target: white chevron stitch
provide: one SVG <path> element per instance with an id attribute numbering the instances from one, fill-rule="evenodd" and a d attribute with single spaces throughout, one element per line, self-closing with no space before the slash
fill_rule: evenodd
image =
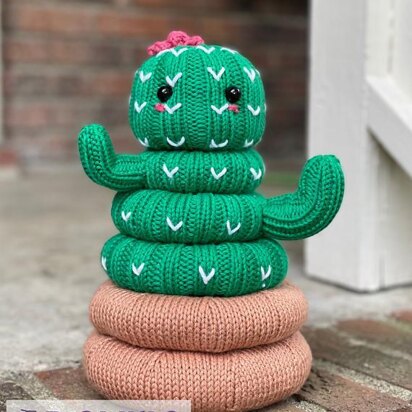
<path id="1" fill-rule="evenodd" d="M 247 107 L 250 112 L 255 116 L 256 116 L 260 113 L 261 109 L 260 106 L 256 106 L 258 107 L 255 109 L 250 105 L 247 106 Z"/>
<path id="2" fill-rule="evenodd" d="M 103 257 L 102 255 L 101 260 L 101 264 L 104 270 L 107 271 L 107 267 L 106 263 L 107 261 L 106 257 Z"/>
<path id="3" fill-rule="evenodd" d="M 220 69 L 218 73 L 215 72 L 212 67 L 207 67 L 207 71 L 211 74 L 216 81 L 220 81 L 220 80 L 222 76 L 225 71 L 225 68 L 223 67 Z"/>
<path id="4" fill-rule="evenodd" d="M 143 103 L 139 105 L 137 101 L 135 101 L 134 106 L 137 113 L 140 113 L 144 107 L 145 107 L 147 103 L 145 102 L 143 102 Z"/>
<path id="5" fill-rule="evenodd" d="M 238 53 L 237 51 L 226 47 L 221 47 L 220 51 L 221 50 L 222 51 L 226 51 L 232 54 L 234 54 Z"/>
<path id="6" fill-rule="evenodd" d="M 226 140 L 221 143 L 220 144 L 216 143 L 214 139 L 212 139 L 209 147 L 212 148 L 221 148 L 225 147 L 228 143 L 228 140 Z"/>
<path id="7" fill-rule="evenodd" d="M 177 50 L 173 48 L 171 49 L 167 49 L 163 50 L 156 54 L 156 57 L 160 57 L 162 54 L 167 53 L 171 53 L 176 57 L 177 57 L 184 52 L 188 50 L 187 48 L 182 48 L 178 50 Z"/>
<path id="8" fill-rule="evenodd" d="M 240 229 L 241 225 L 241 223 L 238 223 L 238 225 L 232 229 L 231 226 L 230 221 L 227 221 L 226 224 L 228 232 L 229 235 L 233 235 L 235 233 Z"/>
<path id="9" fill-rule="evenodd" d="M 246 139 L 244 145 L 245 148 L 251 147 L 254 143 L 253 139 L 249 141 L 249 140 Z"/>
<path id="10" fill-rule="evenodd" d="M 202 267 L 203 266 L 199 266 L 199 272 L 205 285 L 207 285 L 210 280 L 212 279 L 215 274 L 215 268 L 210 269 L 212 270 L 207 274 L 206 273 Z"/>
<path id="11" fill-rule="evenodd" d="M 253 69 L 249 69 L 246 67 L 243 68 L 245 72 L 248 76 L 251 81 L 254 82 L 256 75 L 256 71 Z"/>
<path id="12" fill-rule="evenodd" d="M 215 169 L 212 167 L 210 170 L 213 177 L 217 180 L 221 178 L 222 176 L 226 174 L 227 170 L 227 168 L 223 168 L 219 173 L 216 173 Z"/>
<path id="13" fill-rule="evenodd" d="M 144 263 L 141 263 L 137 269 L 133 262 L 132 266 L 132 270 L 135 275 L 140 276 L 141 273 L 145 265 Z"/>
<path id="14" fill-rule="evenodd" d="M 138 140 L 142 146 L 147 147 L 149 147 L 149 142 L 147 136 L 146 139 L 145 137 L 142 141 L 139 137 Z"/>
<path id="15" fill-rule="evenodd" d="M 142 83 L 143 83 L 150 79 L 151 78 L 152 74 L 151 72 L 144 74 L 144 72 L 142 71 L 139 72 L 139 77 Z"/>
<path id="16" fill-rule="evenodd" d="M 169 76 L 166 76 L 166 82 L 172 87 L 174 87 L 177 81 L 182 77 L 182 73 L 180 72 L 176 74 L 172 80 Z"/>
<path id="17" fill-rule="evenodd" d="M 256 180 L 260 179 L 262 175 L 262 172 L 259 168 L 257 172 L 254 168 L 250 168 L 250 172 L 252 173 L 254 180 Z"/>
<path id="18" fill-rule="evenodd" d="M 261 267 L 261 271 L 262 281 L 266 280 L 271 274 L 271 269 L 272 271 L 271 265 L 269 265 L 267 270 L 266 272 L 264 268 L 263 267 L 262 265 Z"/>
<path id="19" fill-rule="evenodd" d="M 181 221 L 175 225 L 170 219 L 171 218 L 167 217 L 166 221 L 169 227 L 174 231 L 176 231 L 180 229 L 183 225 L 183 221 Z"/>
<path id="20" fill-rule="evenodd" d="M 182 104 L 181 103 L 177 103 L 177 104 L 170 108 L 167 104 L 164 104 L 164 107 L 169 114 L 172 114 L 182 106 Z"/>
<path id="21" fill-rule="evenodd" d="M 177 166 L 171 170 L 168 169 L 165 163 L 164 163 L 162 168 L 165 173 L 169 178 L 174 178 L 172 177 L 176 174 L 179 169 Z"/>
<path id="22" fill-rule="evenodd" d="M 196 48 L 201 50 L 207 54 L 208 54 L 212 53 L 215 49 L 215 47 L 211 47 L 207 48 L 201 45 L 197 45 L 199 46 L 196 46 Z"/>
<path id="23" fill-rule="evenodd" d="M 226 102 L 226 104 L 219 108 L 215 107 L 217 106 L 211 105 L 211 109 L 217 113 L 217 114 L 221 115 L 229 106 Z"/>
<path id="24" fill-rule="evenodd" d="M 130 211 L 126 213 L 123 211 L 122 210 L 121 215 L 122 219 L 126 222 L 128 221 L 131 215 L 131 212 Z"/>
<path id="25" fill-rule="evenodd" d="M 179 147 L 184 144 L 185 140 L 185 137 L 182 136 L 180 140 L 178 142 L 174 142 L 170 139 L 167 137 L 166 139 L 168 144 L 173 147 Z"/>

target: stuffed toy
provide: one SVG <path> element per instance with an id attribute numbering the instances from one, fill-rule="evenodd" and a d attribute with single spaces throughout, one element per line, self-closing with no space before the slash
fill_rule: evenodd
<path id="1" fill-rule="evenodd" d="M 263 159 L 254 148 L 261 140 L 265 129 L 266 106 L 263 84 L 259 71 L 241 53 L 226 47 L 205 44 L 199 36 L 189 36 L 182 32 L 171 32 L 166 41 L 158 42 L 148 48 L 149 58 L 135 73 L 129 103 L 129 121 L 134 134 L 145 149 L 141 154 L 116 154 L 107 131 L 100 124 L 83 127 L 79 136 L 79 152 L 84 171 L 94 182 L 117 192 L 112 203 L 112 219 L 119 232 L 104 244 L 101 255 L 101 265 L 111 280 L 102 285 L 93 299 L 90 308 L 91 320 L 97 330 L 85 344 L 85 369 L 91 383 L 106 396 L 119 399 L 191 399 L 194 411 L 235 411 L 248 410 L 276 402 L 299 390 L 308 375 L 311 362 L 310 350 L 298 331 L 306 316 L 306 301 L 299 289 L 284 281 L 287 271 L 287 256 L 279 241 L 302 239 L 320 232 L 333 220 L 341 205 L 344 189 L 344 179 L 339 160 L 331 154 L 313 157 L 304 166 L 296 192 L 268 199 L 255 191 L 262 181 L 265 171 Z"/>

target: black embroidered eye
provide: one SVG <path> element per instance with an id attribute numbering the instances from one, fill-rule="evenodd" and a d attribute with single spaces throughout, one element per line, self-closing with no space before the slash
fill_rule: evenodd
<path id="1" fill-rule="evenodd" d="M 173 94 L 173 90 L 171 86 L 167 85 L 168 86 L 163 86 L 159 88 L 157 92 L 157 96 L 161 102 L 166 102 L 172 95 Z"/>
<path id="2" fill-rule="evenodd" d="M 233 86 L 229 86 L 225 91 L 225 95 L 228 102 L 232 103 L 236 103 L 241 97 L 241 92 L 239 88 Z"/>

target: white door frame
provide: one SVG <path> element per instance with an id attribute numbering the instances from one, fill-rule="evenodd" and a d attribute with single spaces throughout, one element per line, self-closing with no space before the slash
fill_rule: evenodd
<path id="1" fill-rule="evenodd" d="M 359 291 L 371 291 L 412 282 L 412 95 L 407 95 L 396 79 L 396 53 L 405 55 L 403 36 L 412 35 L 412 2 L 405 0 L 312 0 L 311 11 L 310 74 L 308 150 L 310 156 L 322 153 L 334 153 L 341 159 L 346 178 L 346 190 L 342 208 L 334 222 L 323 232 L 305 242 L 306 270 L 309 275 Z M 402 17 L 408 14 L 398 8 L 411 9 L 409 28 Z M 408 69 L 412 73 L 412 63 Z"/>

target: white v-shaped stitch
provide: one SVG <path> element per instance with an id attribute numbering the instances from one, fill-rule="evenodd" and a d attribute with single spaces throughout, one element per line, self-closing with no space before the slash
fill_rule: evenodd
<path id="1" fill-rule="evenodd" d="M 250 168 L 250 170 L 253 176 L 254 180 L 258 180 L 262 175 L 262 172 L 259 168 L 257 172 L 254 168 Z"/>
<path id="2" fill-rule="evenodd" d="M 169 217 L 167 217 L 166 221 L 169 227 L 174 231 L 176 231 L 180 229 L 183 225 L 183 221 L 178 222 L 176 225 L 174 224 L 173 223 Z"/>
<path id="3" fill-rule="evenodd" d="M 238 225 L 232 229 L 230 223 L 229 219 L 226 223 L 227 228 L 229 236 L 230 235 L 231 235 L 235 233 L 240 229 L 241 225 L 241 223 L 238 223 Z"/>
<path id="4" fill-rule="evenodd" d="M 214 139 L 212 139 L 209 147 L 212 148 L 221 148 L 225 147 L 228 143 L 228 140 L 226 140 L 221 143 L 220 144 L 216 143 Z"/>
<path id="5" fill-rule="evenodd" d="M 131 211 L 127 212 L 127 213 L 123 211 L 122 210 L 121 215 L 122 219 L 126 222 L 128 221 L 131 215 Z"/>
<path id="6" fill-rule="evenodd" d="M 142 71 L 140 71 L 139 74 L 140 79 L 142 83 L 143 83 L 150 79 L 152 75 L 152 73 L 151 72 L 144 74 L 144 72 Z"/>
<path id="7" fill-rule="evenodd" d="M 222 76 L 225 71 L 225 68 L 223 67 L 220 69 L 218 73 L 215 72 L 212 67 L 207 67 L 207 71 L 212 75 L 215 80 L 220 81 L 220 80 Z"/>
<path id="8" fill-rule="evenodd" d="M 166 139 L 168 144 L 173 147 L 178 147 L 184 144 L 185 140 L 185 137 L 182 136 L 180 140 L 178 142 L 174 142 L 170 139 L 167 137 Z"/>
<path id="9" fill-rule="evenodd" d="M 212 110 L 214 110 L 217 114 L 221 115 L 223 112 L 224 111 L 230 106 L 227 103 L 222 106 L 223 107 L 217 108 L 216 106 L 212 105 L 211 106 Z"/>
<path id="10" fill-rule="evenodd" d="M 187 50 L 187 48 L 182 48 L 178 50 L 177 50 L 173 48 L 171 49 L 167 49 L 163 50 L 156 54 L 156 57 L 158 57 L 162 55 L 163 54 L 168 52 L 173 54 L 173 55 L 177 57 L 181 54 Z"/>
<path id="11" fill-rule="evenodd" d="M 199 266 L 199 272 L 205 285 L 212 279 L 215 274 L 215 268 L 212 268 L 210 272 L 207 275 L 202 267 L 203 266 Z"/>
<path id="12" fill-rule="evenodd" d="M 222 51 L 226 51 L 232 54 L 234 54 L 238 53 L 237 51 L 226 47 L 221 47 L 220 51 L 221 50 Z"/>
<path id="13" fill-rule="evenodd" d="M 164 104 L 164 107 L 169 114 L 173 114 L 176 110 L 180 108 L 182 105 L 181 103 L 177 103 L 177 104 L 170 108 L 167 104 Z"/>
<path id="14" fill-rule="evenodd" d="M 102 255 L 101 260 L 101 264 L 104 270 L 107 271 L 107 267 L 106 263 L 107 261 L 106 257 L 103 257 Z"/>
<path id="15" fill-rule="evenodd" d="M 144 263 L 141 263 L 137 269 L 135 265 L 134 264 L 133 262 L 132 265 L 132 270 L 135 275 L 140 276 L 141 273 L 145 265 Z"/>
<path id="16" fill-rule="evenodd" d="M 256 116 L 260 113 L 261 109 L 260 106 L 256 106 L 258 107 L 255 109 L 250 105 L 247 106 L 247 107 L 250 112 L 255 116 Z"/>
<path id="17" fill-rule="evenodd" d="M 201 50 L 207 54 L 208 54 L 212 53 L 215 49 L 215 47 L 213 47 L 207 48 L 201 45 L 199 45 L 195 47 Z"/>
<path id="18" fill-rule="evenodd" d="M 176 167 L 169 171 L 169 170 L 164 162 L 162 170 L 163 168 L 163 170 L 169 178 L 171 178 L 176 174 L 179 169 L 180 168 L 176 166 Z"/>
<path id="19" fill-rule="evenodd" d="M 226 174 L 227 170 L 227 168 L 226 167 L 222 169 L 219 173 L 216 173 L 215 169 L 213 167 L 210 169 L 211 173 L 216 180 L 220 179 L 222 176 Z"/>
<path id="20" fill-rule="evenodd" d="M 166 82 L 172 87 L 174 87 L 177 81 L 182 77 L 182 73 L 180 72 L 176 74 L 172 80 L 169 76 L 166 76 Z"/>
<path id="21" fill-rule="evenodd" d="M 253 69 L 249 69 L 246 67 L 243 68 L 245 72 L 248 76 L 252 82 L 254 82 L 256 75 L 256 71 Z"/>
<path id="22" fill-rule="evenodd" d="M 149 147 L 149 144 L 147 136 L 146 138 L 143 139 L 145 140 L 141 140 L 139 137 L 138 140 L 142 145 L 142 146 L 147 147 Z"/>
<path id="23" fill-rule="evenodd" d="M 244 145 L 245 148 L 251 147 L 254 143 L 253 139 L 249 141 L 249 140 L 246 139 Z"/>
<path id="24" fill-rule="evenodd" d="M 137 113 L 140 113 L 144 107 L 145 107 L 147 103 L 145 102 L 143 102 L 143 103 L 139 105 L 137 101 L 135 101 L 134 106 Z"/>
<path id="25" fill-rule="evenodd" d="M 269 277 L 271 273 L 272 267 L 271 269 L 271 265 L 269 265 L 267 270 L 266 272 L 264 268 L 263 267 L 262 265 L 261 267 L 261 271 L 262 281 L 263 281 Z"/>

